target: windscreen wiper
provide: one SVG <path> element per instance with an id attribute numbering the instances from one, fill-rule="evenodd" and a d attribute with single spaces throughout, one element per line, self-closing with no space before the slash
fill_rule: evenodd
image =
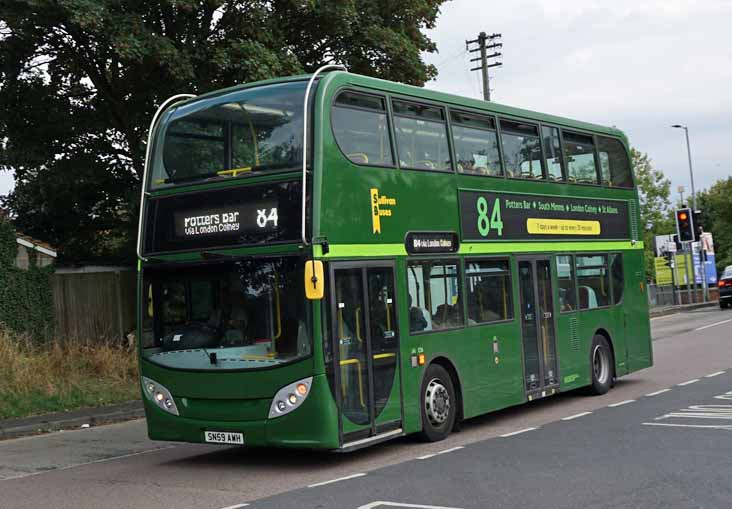
<path id="1" fill-rule="evenodd" d="M 202 258 L 207 260 L 226 259 L 239 259 L 252 258 L 252 255 L 245 255 L 231 254 L 215 252 L 205 250 L 200 253 Z"/>

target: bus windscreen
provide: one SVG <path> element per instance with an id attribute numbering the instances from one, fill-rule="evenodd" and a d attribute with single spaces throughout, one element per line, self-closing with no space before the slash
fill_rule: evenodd
<path id="1" fill-rule="evenodd" d="M 156 154 L 150 187 L 154 188 L 167 185 L 211 179 L 233 178 L 263 171 L 294 169 L 302 165 L 303 109 L 305 82 L 298 82 L 261 86 L 234 92 L 218 97 L 185 104 L 174 111 L 168 123 L 163 126 L 162 143 Z"/>

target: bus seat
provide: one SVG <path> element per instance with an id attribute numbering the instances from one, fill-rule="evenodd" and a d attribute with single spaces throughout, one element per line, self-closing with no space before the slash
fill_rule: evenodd
<path id="1" fill-rule="evenodd" d="M 347 157 L 353 162 L 357 164 L 368 164 L 368 155 L 365 153 L 350 153 L 352 154 L 347 154 Z"/>
<path id="2" fill-rule="evenodd" d="M 588 286 L 579 286 L 579 305 L 580 309 L 593 309 L 598 307 L 598 304 L 596 294 L 593 288 Z"/>

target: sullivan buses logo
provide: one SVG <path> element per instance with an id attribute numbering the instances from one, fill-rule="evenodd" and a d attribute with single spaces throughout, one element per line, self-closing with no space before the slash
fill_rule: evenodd
<path id="1" fill-rule="evenodd" d="M 384 195 L 380 196 L 378 188 L 370 188 L 370 198 L 372 219 L 373 233 L 381 233 L 381 217 L 392 217 L 392 211 L 391 207 L 397 206 L 397 200 L 394 198 L 390 198 Z"/>

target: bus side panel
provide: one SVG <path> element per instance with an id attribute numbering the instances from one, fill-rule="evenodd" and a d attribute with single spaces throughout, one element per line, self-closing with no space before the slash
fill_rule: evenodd
<path id="1" fill-rule="evenodd" d="M 626 323 L 628 352 L 628 372 L 636 371 L 653 365 L 648 297 L 645 284 L 643 251 L 639 249 L 632 251 L 626 251 L 624 255 L 626 259 L 625 265 L 626 277 L 625 299 L 627 299 L 624 306 Z"/>

